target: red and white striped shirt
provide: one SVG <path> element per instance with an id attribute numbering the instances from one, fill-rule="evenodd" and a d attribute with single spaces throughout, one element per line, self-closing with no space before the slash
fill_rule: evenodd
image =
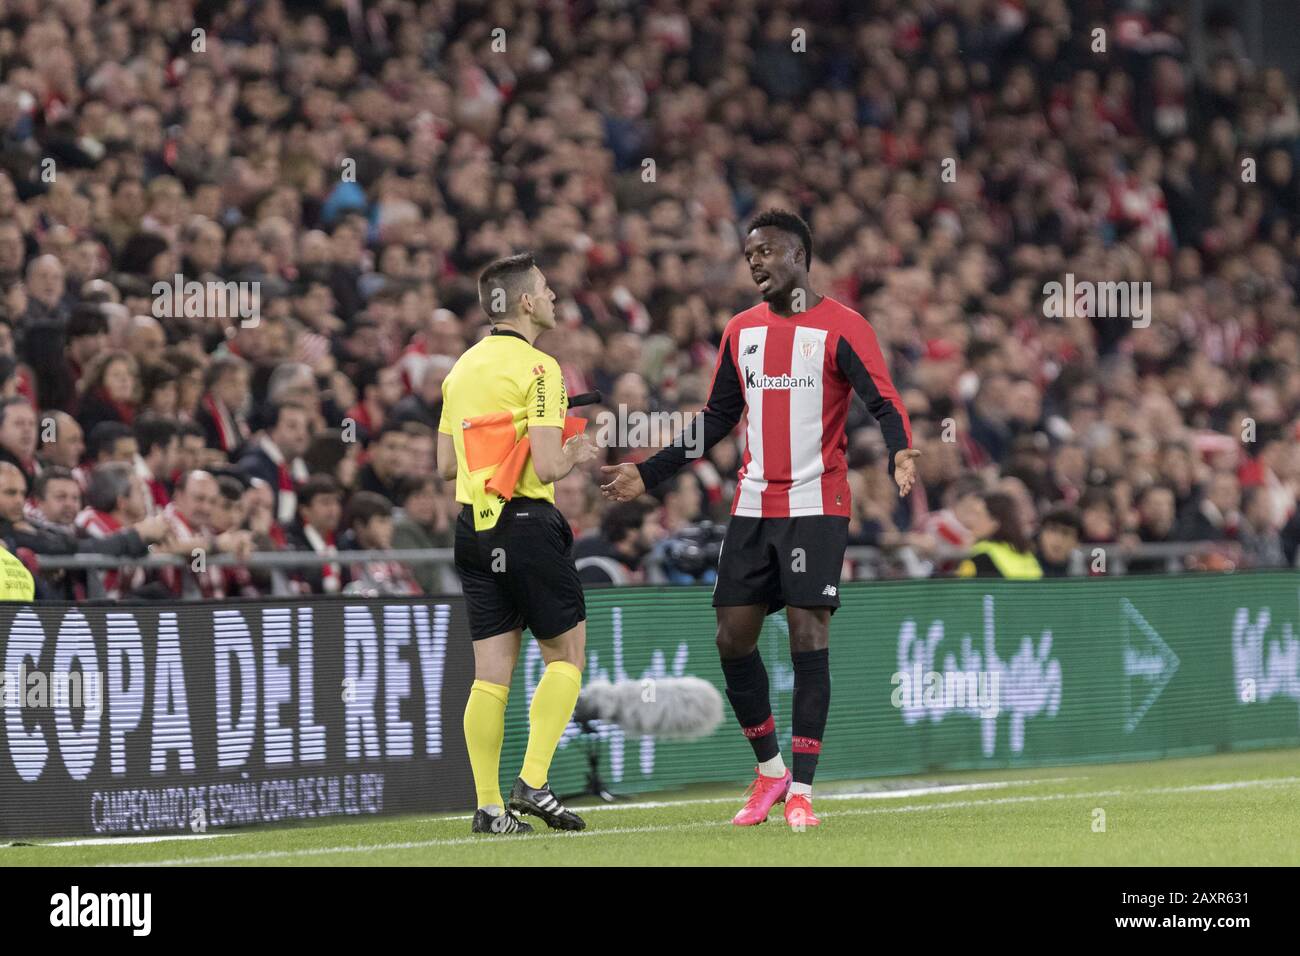
<path id="1" fill-rule="evenodd" d="M 845 427 L 853 391 L 862 398 L 884 433 L 892 474 L 895 453 L 911 446 L 910 421 L 890 377 L 873 329 L 862 315 L 826 296 L 816 306 L 794 317 L 776 316 L 764 302 L 733 317 L 724 333 L 707 405 L 703 411 L 704 451 L 731 432 L 743 413 L 747 416 L 746 449 L 732 510 L 734 515 L 767 518 L 850 514 L 851 499 L 847 479 Z M 686 448 L 679 441 L 638 466 L 647 489 L 662 483 L 686 463 Z"/>
<path id="2" fill-rule="evenodd" d="M 89 571 L 87 575 L 98 575 L 104 598 L 119 599 L 124 595 L 142 586 L 146 579 L 146 571 L 141 567 L 136 567 L 99 571 Z M 75 525 L 78 532 L 84 536 L 99 539 L 107 538 L 122 530 L 123 526 L 111 513 L 99 511 L 91 507 L 86 507 L 76 516 Z"/>

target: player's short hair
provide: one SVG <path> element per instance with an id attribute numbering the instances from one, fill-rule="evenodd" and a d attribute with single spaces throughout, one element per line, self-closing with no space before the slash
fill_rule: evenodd
<path id="1" fill-rule="evenodd" d="M 521 253 L 491 261 L 480 274 L 478 284 L 480 305 L 493 324 L 499 319 L 511 315 L 517 308 L 522 294 L 530 290 L 526 284 L 537 264 L 532 253 Z M 493 308 L 493 300 L 498 294 L 498 290 L 505 295 L 501 309 Z"/>
<path id="2" fill-rule="evenodd" d="M 805 254 L 805 264 L 810 268 L 812 263 L 813 243 L 811 231 L 808 225 L 798 214 L 785 210 L 773 208 L 759 213 L 750 222 L 747 229 L 747 234 L 759 228 L 772 227 L 797 237 L 802 244 Z"/>

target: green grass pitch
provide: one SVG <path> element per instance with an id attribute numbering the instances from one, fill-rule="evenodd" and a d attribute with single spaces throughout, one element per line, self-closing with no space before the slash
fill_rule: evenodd
<path id="1" fill-rule="evenodd" d="M 1300 865 L 1300 750 L 1277 750 L 1154 762 L 938 775 L 917 778 L 829 783 L 818 787 L 814 804 L 824 823 L 819 829 L 793 832 L 776 809 L 765 826 L 741 829 L 730 825 L 742 787 L 705 787 L 638 798 L 608 807 L 589 807 L 587 831 L 577 835 L 543 831 L 523 837 L 470 836 L 467 814 L 390 818 L 364 823 L 307 825 L 132 843 L 78 845 L 56 840 L 0 847 L 0 862 L 7 865 L 543 865 L 1182 865 Z"/>

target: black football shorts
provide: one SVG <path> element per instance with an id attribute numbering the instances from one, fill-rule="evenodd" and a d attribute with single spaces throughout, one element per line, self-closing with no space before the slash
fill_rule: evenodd
<path id="1" fill-rule="evenodd" d="M 519 628 L 528 628 L 539 640 L 553 639 L 586 619 L 585 598 L 573 560 L 573 533 L 567 521 L 554 505 L 543 500 L 516 497 L 507 504 L 496 526 L 489 531 L 475 532 L 471 507 L 464 507 L 457 521 L 454 545 L 454 563 L 462 581 L 472 639 L 479 640 Z"/>
<path id="2" fill-rule="evenodd" d="M 848 517 L 827 515 L 815 515 L 787 518 L 759 518 L 732 515 L 724 538 L 712 602 L 714 607 L 753 605 L 765 605 L 769 614 L 788 606 L 803 608 L 838 608 L 840 579 L 848 535 Z"/>

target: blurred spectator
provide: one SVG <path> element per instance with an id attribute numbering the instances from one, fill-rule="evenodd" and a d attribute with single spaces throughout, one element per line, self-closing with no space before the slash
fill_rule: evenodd
<path id="1" fill-rule="evenodd" d="M 84 431 L 72 416 L 61 411 L 43 413 L 39 435 L 41 442 L 38 455 L 41 467 L 57 466 L 73 470 L 79 469 L 86 451 Z"/>
<path id="2" fill-rule="evenodd" d="M 134 433 L 139 461 L 141 467 L 137 469 L 149 492 L 151 512 L 165 508 L 171 499 L 171 480 L 178 468 L 180 438 L 178 426 L 171 420 L 154 416 L 143 416 L 136 421 Z"/>
<path id="3" fill-rule="evenodd" d="M 454 530 L 445 513 L 440 507 L 439 494 L 441 481 L 431 470 L 404 478 L 400 485 L 399 496 L 400 508 L 393 513 L 392 547 L 397 550 L 452 548 Z M 450 567 L 421 564 L 411 566 L 411 572 L 423 593 L 456 593 L 460 590 L 458 577 Z"/>
<path id="4" fill-rule="evenodd" d="M 336 537 L 342 517 L 343 490 L 334 478 L 326 474 L 315 474 L 299 486 L 297 496 L 297 517 L 286 529 L 287 546 L 295 550 L 331 555 L 338 552 Z M 345 583 L 342 565 L 335 560 L 324 564 L 305 566 L 294 571 L 293 578 L 303 593 L 320 594 L 339 593 Z"/>
<path id="5" fill-rule="evenodd" d="M 1300 545 L 1300 279 L 1295 264 L 1300 235 L 1300 102 L 1287 72 L 1250 62 L 1235 31 L 1210 28 L 1202 56 L 1192 56 L 1194 21 L 1179 4 L 1088 3 L 926 2 L 778 4 L 494 4 L 491 19 L 512 37 L 509 57 L 492 51 L 479 4 L 132 4 L 21 1 L 0 22 L 0 456 L 32 482 L 46 466 L 68 468 L 87 487 L 99 462 L 140 460 L 156 501 L 185 474 L 249 463 L 262 476 L 244 488 L 239 534 L 272 548 L 296 517 L 285 481 L 261 459 L 283 403 L 306 407 L 305 470 L 338 479 L 345 507 L 360 490 L 398 500 L 400 478 L 432 471 L 429 436 L 391 426 L 435 422 L 445 370 L 485 329 L 474 280 L 491 257 L 532 248 L 547 261 L 558 323 L 537 345 L 559 359 L 570 394 L 601 387 L 611 408 L 693 414 L 704 401 L 726 320 L 758 300 L 738 250 L 743 222 L 768 205 L 796 209 L 813 225 L 818 288 L 867 316 L 914 421 L 921 483 L 907 500 L 897 499 L 864 408 L 849 413 L 851 541 L 883 550 L 855 570 L 872 575 L 947 573 L 940 550 L 986 540 L 983 489 L 1003 491 L 1026 530 L 1063 505 L 1078 508 L 1083 543 L 1168 546 L 1195 568 L 1203 551 L 1234 546 L 1271 564 L 1274 533 L 1291 564 Z M 745 449 L 742 433 L 715 446 L 668 495 L 663 520 L 679 535 L 726 516 Z M 1148 315 L 1114 315 L 1078 283 L 1133 283 L 1147 292 Z M 599 526 L 605 502 L 578 489 L 579 474 L 557 488 L 565 515 L 581 531 Z M 170 465 L 158 430 L 127 434 L 149 415 L 176 426 L 180 444 Z M 62 150 L 73 129 L 77 156 L 46 183 L 38 158 Z M 258 301 L 249 314 L 209 307 L 218 293 L 247 298 L 255 281 Z M 152 292 L 178 276 L 202 285 L 202 301 Z M 1053 308 L 1052 284 L 1077 288 L 1069 308 Z M 356 181 L 339 181 L 338 156 L 356 158 Z M 807 28 L 808 52 L 790 51 L 793 27 Z M 174 40 L 205 28 L 204 53 Z M 648 448 L 609 449 L 610 460 L 643 458 Z M 1091 49 L 1098 28 L 1114 41 L 1104 56 Z M 1257 181 L 1242 181 L 1243 160 L 1257 160 Z M 656 157 L 653 183 L 640 179 L 645 156 Z"/>
<path id="6" fill-rule="evenodd" d="M 271 405 L 265 420 L 266 427 L 239 462 L 241 468 L 251 476 L 265 481 L 272 490 L 274 519 L 283 526 L 293 521 L 297 511 L 295 484 L 307 480 L 308 468 L 301 456 L 307 450 L 310 439 L 307 410 L 301 406 L 290 404 Z"/>
<path id="7" fill-rule="evenodd" d="M 379 431 L 370 447 L 370 459 L 360 471 L 357 480 L 357 487 L 361 490 L 392 500 L 397 497 L 398 482 L 405 473 L 409 447 L 409 437 L 403 425 L 391 424 Z"/>
<path id="8" fill-rule="evenodd" d="M 0 461 L 14 465 L 29 486 L 39 468 L 35 456 L 38 436 L 35 411 L 27 400 L 20 396 L 0 400 Z"/>
<path id="9" fill-rule="evenodd" d="M 100 354 L 92 359 L 82 379 L 82 392 L 78 406 L 77 419 L 85 432 L 90 433 L 100 422 L 116 422 L 129 426 L 133 424 L 140 396 L 138 367 L 135 359 L 126 351 L 112 350 Z"/>
<path id="10" fill-rule="evenodd" d="M 119 533 L 126 528 L 133 528 L 147 545 L 159 540 L 166 531 L 166 524 L 161 515 L 147 520 L 147 496 L 143 483 L 128 464 L 113 461 L 91 471 L 86 496 L 87 506 L 77 515 L 75 522 L 78 532 L 84 537 L 101 541 Z M 90 594 L 115 599 L 135 591 L 145 584 L 146 574 L 143 568 L 137 567 L 88 572 L 90 576 L 98 578 L 98 589 L 90 589 Z"/>
<path id="11" fill-rule="evenodd" d="M 195 422 L 203 428 L 207 445 L 232 456 L 245 444 L 250 434 L 245 412 L 250 403 L 248 363 L 237 356 L 227 354 L 213 359 L 204 378 L 204 391 L 195 414 Z"/>
<path id="12" fill-rule="evenodd" d="M 1263 489 L 1257 485 L 1245 490 L 1242 496 L 1242 512 L 1237 534 L 1243 557 L 1248 566 L 1259 567 L 1282 567 L 1288 564 L 1282 536 L 1274 523 L 1273 511 Z"/>
<path id="13" fill-rule="evenodd" d="M 613 504 L 605 511 L 597 534 L 576 539 L 574 546 L 574 557 L 579 566 L 579 579 L 588 584 L 618 584 L 635 583 L 644 579 L 642 561 L 664 534 L 657 508 L 646 499 Z"/>
<path id="14" fill-rule="evenodd" d="M 958 577 L 999 577 L 1011 579 L 1040 579 L 1044 573 L 1034 553 L 1024 526 L 1021 512 L 1012 497 L 1004 492 L 991 492 L 985 495 L 985 504 L 994 526 L 988 536 L 978 541 L 971 549 L 971 557 L 962 561 L 957 570 Z"/>
<path id="15" fill-rule="evenodd" d="M 393 546 L 393 507 L 385 497 L 366 491 L 359 491 L 352 496 L 348 506 L 345 532 L 340 544 L 340 551 L 364 550 L 391 550 Z M 349 582 L 344 588 L 347 593 L 366 595 L 404 595 L 421 593 L 419 586 L 407 566 L 397 561 L 365 561 L 349 563 L 347 571 Z"/>
<path id="16" fill-rule="evenodd" d="M 1076 573 L 1071 566 L 1080 540 L 1080 522 L 1077 512 L 1069 506 L 1057 506 L 1043 515 L 1037 538 L 1036 556 L 1044 577 L 1063 577 Z"/>
<path id="17" fill-rule="evenodd" d="M 98 424 L 89 431 L 86 445 L 87 457 L 92 466 L 115 461 L 134 465 L 139 449 L 133 429 L 124 423 L 113 421 L 105 421 Z"/>

